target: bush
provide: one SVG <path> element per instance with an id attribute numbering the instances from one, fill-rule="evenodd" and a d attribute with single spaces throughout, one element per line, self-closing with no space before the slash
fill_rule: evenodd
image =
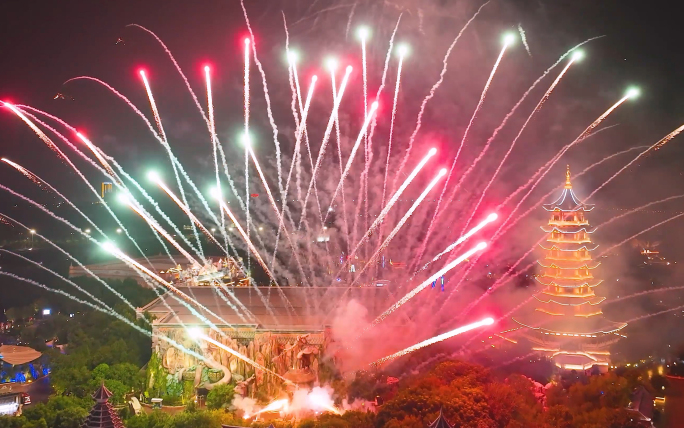
<path id="1" fill-rule="evenodd" d="M 223 384 L 214 387 L 207 395 L 206 404 L 208 409 L 226 409 L 230 406 L 234 396 L 234 389 L 233 385 Z"/>

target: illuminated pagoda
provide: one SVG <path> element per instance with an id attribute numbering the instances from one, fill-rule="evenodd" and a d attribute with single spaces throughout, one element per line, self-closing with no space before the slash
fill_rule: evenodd
<path id="1" fill-rule="evenodd" d="M 557 200 L 542 207 L 550 214 L 548 224 L 540 229 L 548 234 L 546 242 L 540 245 L 544 253 L 543 259 L 539 260 L 540 271 L 534 278 L 543 286 L 543 290 L 535 296 L 535 312 L 526 319 L 513 319 L 525 328 L 525 336 L 532 342 L 534 350 L 551 359 L 558 368 L 569 370 L 586 370 L 596 366 L 602 371 L 606 371 L 609 365 L 610 354 L 607 347 L 622 337 L 618 332 L 627 324 L 608 321 L 604 316 L 600 304 L 606 298 L 595 295 L 595 290 L 603 281 L 594 277 L 594 272 L 600 263 L 592 259 L 592 252 L 598 247 L 591 238 L 596 229 L 589 225 L 586 214 L 594 209 L 593 205 L 582 203 L 573 192 L 568 165 L 563 192 Z"/>

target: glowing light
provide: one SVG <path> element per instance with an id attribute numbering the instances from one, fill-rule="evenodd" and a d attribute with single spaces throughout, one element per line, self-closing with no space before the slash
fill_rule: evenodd
<path id="1" fill-rule="evenodd" d="M 331 58 L 333 57 L 326 59 L 326 67 L 332 72 L 333 72 L 337 69 L 338 65 L 338 62 L 336 58 Z"/>
<path id="2" fill-rule="evenodd" d="M 504 35 L 503 40 L 505 45 L 509 46 L 515 42 L 516 38 L 516 36 L 512 33 L 508 33 Z"/>
<path id="3" fill-rule="evenodd" d="M 202 334 L 203 334 L 201 329 L 196 327 L 191 327 L 193 328 L 189 328 L 185 331 L 187 331 L 189 337 L 196 340 L 197 339 L 201 338 Z"/>
<path id="4" fill-rule="evenodd" d="M 32 234 L 35 234 L 36 232 L 36 230 L 35 229 L 31 229 L 29 232 Z"/>
<path id="5" fill-rule="evenodd" d="M 638 88 L 632 87 L 633 88 L 629 88 L 626 94 L 626 97 L 629 98 L 636 98 L 640 95 L 640 91 Z"/>
<path id="6" fill-rule="evenodd" d="M 156 171 L 149 171 L 147 175 L 148 179 L 151 181 L 156 182 L 160 180 L 160 177 Z"/>
<path id="7" fill-rule="evenodd" d="M 206 73 L 210 72 L 210 67 L 207 65 L 204 66 L 204 70 Z"/>
<path id="8" fill-rule="evenodd" d="M 584 52 L 580 50 L 573 52 L 572 59 L 574 61 L 579 61 L 583 59 L 584 57 Z"/>
<path id="9" fill-rule="evenodd" d="M 287 54 L 287 58 L 290 63 L 294 63 L 298 61 L 299 57 L 299 55 L 297 52 L 290 50 L 289 50 Z"/>
<path id="10" fill-rule="evenodd" d="M 250 39 L 249 38 L 245 38 L 244 41 L 244 43 L 247 47 L 250 43 Z"/>
<path id="11" fill-rule="evenodd" d="M 481 327 L 488 326 L 494 324 L 494 319 L 490 317 L 484 318 L 486 319 L 469 324 L 439 335 L 421 342 L 417 344 L 380 359 L 370 364 L 376 366 L 407 354 L 422 348 L 433 344 Z"/>
<path id="12" fill-rule="evenodd" d="M 399 56 L 403 58 L 404 57 L 408 54 L 409 50 L 408 46 L 406 44 L 402 44 L 397 47 L 397 52 Z"/>
<path id="13" fill-rule="evenodd" d="M 357 34 L 360 39 L 364 41 L 367 40 L 370 34 L 370 29 L 369 31 L 368 27 L 362 26 L 364 27 L 359 27 L 358 31 L 357 29 Z"/>

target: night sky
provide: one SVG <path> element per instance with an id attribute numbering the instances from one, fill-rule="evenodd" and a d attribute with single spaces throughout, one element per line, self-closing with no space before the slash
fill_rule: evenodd
<path id="1" fill-rule="evenodd" d="M 585 59 L 573 67 L 519 143 L 483 206 L 493 205 L 521 184 L 564 145 L 569 142 L 632 85 L 641 88 L 641 97 L 627 103 L 603 125 L 614 126 L 568 152 L 541 184 L 537 198 L 563 181 L 566 162 L 576 172 L 610 154 L 636 146 L 650 145 L 684 123 L 684 56 L 679 9 L 672 2 L 604 1 L 492 0 L 464 34 L 451 56 L 445 81 L 426 111 L 416 145 L 418 152 L 435 143 L 440 149 L 440 161 L 448 166 L 498 52 L 502 33 L 523 27 L 530 50 L 529 56 L 520 41 L 506 54 L 466 146 L 460 172 L 479 154 L 479 148 L 532 82 L 571 47 L 594 36 L 606 36 L 584 45 Z M 28 2 L 9 0 L 0 2 L 0 100 L 30 105 L 59 116 L 78 128 L 142 182 L 150 167 L 171 178 L 168 158 L 141 121 L 122 102 L 92 81 L 63 82 L 73 77 L 87 75 L 103 79 L 125 94 L 151 119 L 144 90 L 137 72 L 143 67 L 148 73 L 172 148 L 201 187 L 207 188 L 213 179 L 210 141 L 200 115 L 167 56 L 150 35 L 127 24 L 141 24 L 158 34 L 175 55 L 204 107 L 203 65 L 211 64 L 218 132 L 231 163 L 240 165 L 242 152 L 236 141 L 242 125 L 242 39 L 248 34 L 239 1 L 99 1 L 77 0 Z M 284 49 L 283 15 L 287 18 L 291 46 L 302 53 L 300 79 L 322 72 L 323 60 L 331 54 L 358 66 L 359 48 L 353 32 L 361 24 L 372 29 L 369 51 L 369 91 L 377 89 L 388 41 L 399 15 L 403 13 L 396 40 L 408 43 L 412 51 L 404 66 L 396 140 L 403 144 L 414 127 L 419 105 L 438 77 L 445 51 L 465 22 L 483 2 L 430 0 L 350 1 L 245 1 L 267 78 L 284 154 L 291 153 L 293 125 Z M 595 196 L 592 222 L 602 222 L 625 209 L 684 192 L 684 134 L 634 166 Z M 25 125 L 5 109 L 0 109 L 0 154 L 38 173 L 80 206 L 91 206 L 94 198 L 74 174 Z M 551 80 L 549 75 L 497 139 L 492 160 L 485 159 L 466 187 L 475 194 L 483 186 L 528 113 Z M 258 142 L 256 150 L 273 180 L 274 153 L 259 74 L 253 71 L 252 130 Z M 609 245 L 684 210 L 683 198 L 653 207 L 664 212 L 644 212 L 601 232 L 600 241 Z M 4 192 L 0 198 L 0 210 L 56 237 L 66 230 Z M 684 229 L 680 218 L 641 238 L 659 244 L 668 257 L 684 261 Z M 546 214 L 537 210 L 502 251 L 493 254 L 511 259 L 537 240 Z M 579 197 L 585 196 L 639 152 L 635 151 L 605 163 L 574 184 Z M 0 165 L 0 183 L 43 202 L 55 201 L 9 167 Z M 331 104 L 328 89 L 313 108 L 325 112 L 310 128 L 320 133 Z M 340 113 L 344 123 L 357 130 L 362 106 L 357 103 Z M 103 177 L 74 155 L 75 162 L 97 189 Z M 349 89 L 349 98 L 359 100 L 360 77 L 358 72 Z M 164 208 L 174 211 L 157 191 L 143 183 Z M 125 222 L 142 227 L 132 214 L 117 209 Z M 0 227 L 0 239 L 12 239 L 18 231 Z M 104 214 L 97 214 L 108 231 L 116 227 Z M 389 105 L 394 67 L 383 100 Z M 625 273 L 618 267 L 605 274 L 611 278 Z M 415 220 L 407 236 L 409 240 L 421 223 Z M 381 122 L 377 131 L 386 136 L 387 122 Z M 66 213 L 81 228 L 84 222 Z"/>

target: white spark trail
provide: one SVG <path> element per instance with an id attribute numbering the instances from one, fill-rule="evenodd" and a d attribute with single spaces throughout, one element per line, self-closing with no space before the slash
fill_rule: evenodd
<path id="1" fill-rule="evenodd" d="M 439 78 L 435 84 L 433 85 L 428 94 L 422 101 L 416 122 L 416 126 L 409 139 L 408 146 L 401 162 L 395 173 L 392 186 L 392 193 L 396 187 L 398 179 L 406 164 L 414 143 L 416 137 L 422 125 L 422 117 L 428 102 L 434 97 L 437 90 L 441 85 L 447 72 L 448 60 L 450 55 L 461 36 L 482 10 L 489 2 L 489 0 L 481 5 L 475 13 L 466 23 L 447 50 L 447 51 L 443 60 L 443 66 Z"/>

